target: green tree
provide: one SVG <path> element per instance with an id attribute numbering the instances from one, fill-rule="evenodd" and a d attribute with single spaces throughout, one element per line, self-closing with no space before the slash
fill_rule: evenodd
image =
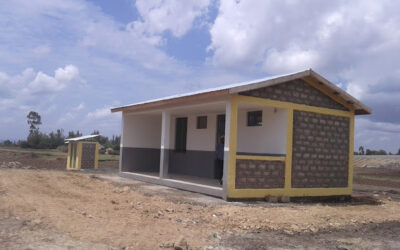
<path id="1" fill-rule="evenodd" d="M 108 137 L 102 136 L 98 130 L 94 130 L 91 134 L 92 135 L 100 135 L 97 137 L 93 139 L 98 142 L 101 145 L 107 148 L 111 146 L 109 141 Z"/>
<path id="2" fill-rule="evenodd" d="M 69 131 L 68 134 L 67 138 L 73 138 L 82 136 L 82 132 L 81 134 L 79 131 L 78 129 L 76 133 L 73 131 Z"/>
<path id="3" fill-rule="evenodd" d="M 359 147 L 359 153 L 358 151 L 359 155 L 364 155 L 365 154 L 364 147 L 362 146 Z"/>
<path id="4" fill-rule="evenodd" d="M 41 125 L 41 117 L 38 113 L 34 111 L 30 111 L 28 115 L 27 116 L 27 123 L 28 123 L 30 127 L 29 128 L 29 134 L 33 134 L 34 132 L 39 130 L 38 125 Z"/>

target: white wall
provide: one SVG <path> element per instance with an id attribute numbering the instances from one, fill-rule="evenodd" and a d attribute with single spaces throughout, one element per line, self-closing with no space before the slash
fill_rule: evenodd
<path id="1" fill-rule="evenodd" d="M 161 115 L 130 115 L 124 114 L 123 123 L 123 140 L 122 138 L 123 147 L 151 148 L 160 148 L 161 142 Z"/>
<path id="2" fill-rule="evenodd" d="M 176 118 L 181 117 L 188 117 L 187 140 L 187 150 L 213 151 L 215 151 L 216 143 L 216 119 L 217 115 L 222 113 L 205 113 L 203 114 L 189 115 L 171 116 L 171 123 L 170 134 L 171 132 L 170 140 L 170 144 L 169 148 L 174 150 L 175 146 L 175 142 Z M 207 129 L 197 129 L 197 116 L 207 116 Z"/>
<path id="3" fill-rule="evenodd" d="M 239 106 L 238 115 L 238 119 L 237 152 L 257 153 L 268 154 L 286 154 L 286 144 L 287 114 L 287 110 L 283 109 L 277 109 L 274 113 L 274 108 L 270 107 L 245 109 Z M 262 126 L 255 126 L 247 127 L 247 111 L 262 110 Z"/>

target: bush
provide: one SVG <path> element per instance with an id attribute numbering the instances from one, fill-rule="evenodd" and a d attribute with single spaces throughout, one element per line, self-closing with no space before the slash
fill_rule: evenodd
<path id="1" fill-rule="evenodd" d="M 68 151 L 68 146 L 66 145 L 61 145 L 57 147 L 57 150 L 61 152 L 67 153 Z"/>
<path id="2" fill-rule="evenodd" d="M 111 155 L 119 155 L 119 151 L 118 150 L 114 150 L 111 148 L 107 148 L 106 150 L 106 154 Z"/>
<path id="3" fill-rule="evenodd" d="M 20 141 L 19 144 L 20 147 L 23 148 L 28 148 L 29 147 L 29 143 L 28 145 L 27 141 Z"/>

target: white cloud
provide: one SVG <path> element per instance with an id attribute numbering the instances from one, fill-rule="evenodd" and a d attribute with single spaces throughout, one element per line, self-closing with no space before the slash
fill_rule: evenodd
<path id="1" fill-rule="evenodd" d="M 312 68 L 334 82 L 340 83 L 341 87 L 374 108 L 374 118 L 389 122 L 400 121 L 400 112 L 390 115 L 384 115 L 383 106 L 400 106 L 400 75 L 399 71 L 400 61 L 399 53 L 400 49 L 400 16 L 396 13 L 400 8 L 400 2 L 392 0 L 377 1 L 371 0 L 340 1 L 317 1 L 313 0 L 295 1 L 248 1 L 220 0 L 219 13 L 210 30 L 211 42 L 209 49 L 212 53 L 209 59 L 213 66 L 244 72 L 257 72 L 262 71 L 269 74 L 276 74 L 287 73 L 304 69 Z"/>
<path id="2" fill-rule="evenodd" d="M 397 152 L 400 147 L 399 140 L 400 142 L 400 124 L 393 123 L 387 122 L 377 122 L 371 121 L 366 118 L 361 117 L 356 119 L 355 128 L 355 149 L 357 150 L 360 146 L 364 146 L 364 148 L 375 149 L 384 149 L 392 152 L 393 153 Z"/>
<path id="3" fill-rule="evenodd" d="M 271 72 L 275 74 L 280 74 L 290 72 L 294 72 L 306 69 L 306 67 L 311 68 L 318 65 L 319 60 L 317 52 L 312 50 L 303 50 L 296 46 L 292 46 L 294 47 L 290 47 L 283 51 L 278 51 L 275 49 L 273 49 L 268 52 L 268 56 L 265 60 L 263 65 L 266 72 Z"/>
<path id="4" fill-rule="evenodd" d="M 74 110 L 79 111 L 84 109 L 85 108 L 85 104 L 84 103 L 80 103 L 77 107 L 74 108 Z"/>
<path id="5" fill-rule="evenodd" d="M 37 56 L 43 56 L 48 55 L 51 51 L 51 47 L 47 45 L 40 45 L 36 47 L 35 47 L 32 52 Z"/>
<path id="6" fill-rule="evenodd" d="M 67 87 L 71 83 L 80 80 L 79 71 L 77 67 L 73 65 L 68 65 L 63 68 L 58 68 L 55 72 L 54 76 L 50 76 L 42 72 L 38 72 L 34 80 L 30 82 L 24 90 L 32 94 L 43 93 L 51 93 L 58 92 L 62 90 Z"/>
<path id="7" fill-rule="evenodd" d="M 68 65 L 63 68 L 59 68 L 55 70 L 54 76 L 49 75 L 40 71 L 36 72 L 31 68 L 25 69 L 20 75 L 10 76 L 3 72 L 0 72 L 0 93 L 4 93 L 0 97 L 0 110 L 13 109 L 21 109 L 25 110 L 33 107 L 37 107 L 44 103 L 46 103 L 57 93 L 63 90 L 68 86 L 74 83 L 78 83 L 82 80 L 79 74 L 79 71 L 77 67 L 73 65 Z"/>
<path id="8" fill-rule="evenodd" d="M 163 40 L 162 33 L 169 30 L 174 37 L 181 37 L 187 33 L 192 27 L 197 17 L 200 17 L 206 13 L 207 9 L 210 4 L 210 0 L 192 0 L 188 1 L 168 0 L 158 0 L 154 1 L 140 0 L 136 0 L 136 7 L 140 15 L 142 20 L 134 21 L 127 25 L 127 29 L 134 33 L 138 34 L 143 37 L 151 44 L 157 45 L 161 44 Z"/>
<path id="9" fill-rule="evenodd" d="M 94 111 L 88 113 L 86 117 L 89 119 L 101 119 L 108 118 L 116 115 L 114 114 L 112 114 L 110 110 L 110 107 L 106 107 L 98 109 L 97 109 Z"/>

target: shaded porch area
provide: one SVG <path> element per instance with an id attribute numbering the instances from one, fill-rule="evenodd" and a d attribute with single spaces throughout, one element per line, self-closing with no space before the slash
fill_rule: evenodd
<path id="1" fill-rule="evenodd" d="M 141 113 L 123 114 L 123 124 L 121 166 L 120 172 L 123 176 L 145 181 L 221 197 L 223 193 L 221 182 L 223 174 L 223 160 L 216 157 L 216 147 L 220 144 L 220 155 L 224 155 L 224 145 L 220 138 L 225 136 L 225 116 L 227 101 L 221 100 L 196 105 L 182 106 L 165 110 L 145 112 Z"/>

